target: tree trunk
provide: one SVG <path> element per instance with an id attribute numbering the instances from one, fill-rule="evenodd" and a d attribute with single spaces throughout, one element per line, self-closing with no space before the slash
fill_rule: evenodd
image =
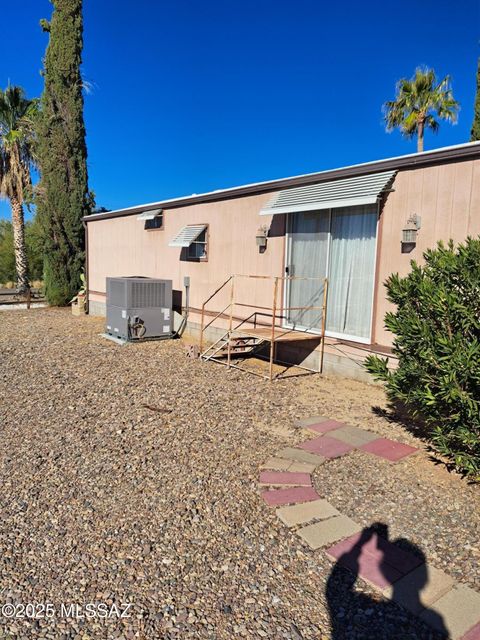
<path id="1" fill-rule="evenodd" d="M 424 150 L 424 126 L 425 124 L 423 119 L 420 119 L 418 123 L 417 145 L 417 152 L 423 152 Z"/>
<path id="2" fill-rule="evenodd" d="M 11 198 L 11 203 L 15 261 L 18 288 L 20 292 L 26 292 L 30 287 L 28 279 L 28 267 L 25 238 L 25 229 L 23 207 L 21 202 L 15 198 Z"/>

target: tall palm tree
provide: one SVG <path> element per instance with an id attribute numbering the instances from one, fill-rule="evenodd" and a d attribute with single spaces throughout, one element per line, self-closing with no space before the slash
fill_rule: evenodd
<path id="1" fill-rule="evenodd" d="M 19 291 L 24 292 L 29 288 L 23 205 L 28 197 L 31 190 L 31 169 L 34 163 L 34 144 L 35 140 L 34 127 L 35 118 L 38 112 L 38 101 L 27 99 L 24 90 L 17 86 L 8 86 L 5 91 L 0 89 L 0 196 L 9 200 L 11 205 L 17 281 Z"/>
<path id="2" fill-rule="evenodd" d="M 417 68 L 412 79 L 401 78 L 397 84 L 395 101 L 386 101 L 383 106 L 387 131 L 391 131 L 398 126 L 405 137 L 410 138 L 417 136 L 417 152 L 424 151 L 424 135 L 426 127 L 436 133 L 439 128 L 439 122 L 435 117 L 453 123 L 457 122 L 457 115 L 460 107 L 458 103 L 453 97 L 449 76 L 445 76 L 442 80 L 437 81 L 434 69 L 422 68 Z"/>

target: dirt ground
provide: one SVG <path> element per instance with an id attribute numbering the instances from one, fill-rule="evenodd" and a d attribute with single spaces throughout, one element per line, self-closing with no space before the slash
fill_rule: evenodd
<path id="1" fill-rule="evenodd" d="M 183 341 L 154 342 L 120 347 L 100 337 L 102 318 L 73 318 L 68 310 L 36 309 L 1 314 L 0 328 L 0 604 L 11 604 L 19 614 L 23 605 L 52 604 L 50 615 L 9 617 L 9 609 L 0 609 L 0 638 L 104 639 L 223 638 L 313 639 L 332 638 L 329 611 L 350 619 L 344 638 L 372 638 L 375 624 L 387 638 L 435 638 L 428 628 L 392 604 L 378 612 L 352 610 L 326 600 L 325 585 L 333 565 L 321 550 L 312 551 L 282 525 L 262 500 L 256 483 L 259 465 L 281 447 L 291 445 L 306 437 L 292 425 L 297 418 L 324 414 L 421 448 L 420 453 L 394 466 L 359 451 L 321 466 L 315 476 L 316 489 L 340 510 L 365 525 L 379 520 L 388 524 L 393 537 L 407 538 L 423 549 L 428 562 L 451 573 L 456 580 L 480 588 L 480 491 L 440 464 L 434 463 L 421 440 L 400 425 L 385 418 L 386 400 L 381 387 L 333 377 L 308 376 L 269 383 L 243 373 L 185 357 Z M 356 584 L 358 590 L 379 599 L 366 585 Z M 95 615 L 82 617 L 89 602 Z M 130 605 L 124 618 L 117 616 Z"/>

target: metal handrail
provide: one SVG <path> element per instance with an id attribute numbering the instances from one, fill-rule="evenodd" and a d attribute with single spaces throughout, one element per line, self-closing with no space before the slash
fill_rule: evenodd
<path id="1" fill-rule="evenodd" d="M 205 331 L 215 320 L 229 309 L 230 305 L 230 302 L 224 309 L 216 314 L 209 323 L 206 324 L 203 329 Z"/>
<path id="2" fill-rule="evenodd" d="M 206 329 L 229 309 L 229 320 L 228 329 L 224 337 L 229 336 L 227 343 L 227 366 L 231 367 L 231 360 L 230 337 L 233 331 L 237 330 L 244 324 L 250 321 L 253 316 L 255 326 L 257 315 L 271 316 L 270 354 L 269 361 L 269 380 L 273 380 L 273 366 L 276 348 L 275 331 L 276 317 L 284 317 L 285 311 L 299 311 L 322 310 L 321 329 L 321 352 L 319 372 L 323 371 L 323 362 L 325 338 L 325 323 L 328 283 L 327 278 L 317 277 L 289 276 L 269 276 L 255 275 L 233 274 L 203 302 L 201 310 L 200 345 L 200 353 L 203 353 L 204 334 Z M 323 281 L 323 302 L 322 306 L 313 305 L 301 307 L 285 307 L 281 306 L 280 313 L 277 314 L 278 285 L 280 281 L 303 280 Z M 234 295 L 235 283 L 235 278 L 243 278 L 267 280 L 273 280 L 273 296 L 271 314 L 262 313 L 259 309 L 270 311 L 270 307 L 264 307 L 237 302 Z M 208 303 L 231 281 L 230 298 L 229 303 L 223 310 L 219 312 L 205 325 L 205 308 Z M 235 305 L 258 310 L 241 319 L 239 323 L 233 327 L 233 312 Z"/>
<path id="3" fill-rule="evenodd" d="M 205 328 L 204 325 L 204 317 L 206 304 L 221 290 L 235 277 L 232 274 L 227 280 L 210 295 L 210 297 L 205 300 L 202 305 L 201 316 L 200 341 L 199 349 L 201 354 L 203 350 L 203 341 Z M 229 305 L 219 315 L 228 309 L 230 305 L 230 302 Z"/>
<path id="4" fill-rule="evenodd" d="M 323 281 L 326 279 L 323 277 L 317 277 L 295 276 L 273 276 L 253 275 L 239 274 L 235 274 L 230 277 L 239 277 L 246 278 L 274 280 L 274 279 L 279 280 L 295 280 L 293 279 L 302 280 L 319 280 Z"/>
<path id="5" fill-rule="evenodd" d="M 234 278 L 234 275 L 231 275 L 226 281 L 211 294 L 209 298 L 208 298 L 204 301 L 203 305 L 205 305 L 227 284 Z"/>

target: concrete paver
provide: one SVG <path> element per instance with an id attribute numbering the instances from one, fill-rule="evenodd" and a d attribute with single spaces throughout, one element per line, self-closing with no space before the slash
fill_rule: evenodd
<path id="1" fill-rule="evenodd" d="M 413 614 L 418 615 L 453 588 L 455 582 L 453 578 L 444 572 L 426 564 L 422 564 L 402 577 L 392 586 L 390 586 L 383 591 L 385 597 L 394 601 L 413 613 Z"/>
<path id="2" fill-rule="evenodd" d="M 480 593 L 462 584 L 456 586 L 435 602 L 419 616 L 421 619 L 431 626 L 442 631 L 442 624 L 447 630 L 449 635 L 453 640 L 457 640 L 463 636 L 479 623 L 480 619 Z"/>
<path id="3" fill-rule="evenodd" d="M 260 485 L 281 486 L 311 486 L 311 478 L 310 474 L 304 473 L 269 471 L 261 471 L 259 478 Z"/>
<path id="4" fill-rule="evenodd" d="M 334 458 L 339 457 L 351 451 L 354 447 L 337 439 L 327 436 L 320 436 L 320 437 L 309 440 L 300 445 L 301 448 L 323 456 L 327 458 Z"/>
<path id="5" fill-rule="evenodd" d="M 318 500 L 320 496 L 318 494 L 312 487 L 293 487 L 295 488 L 275 489 L 264 491 L 261 495 L 266 503 L 271 506 L 280 506 L 289 504 L 293 504 Z"/>
<path id="6" fill-rule="evenodd" d="M 314 501 L 297 505 L 284 507 L 277 509 L 276 513 L 280 520 L 289 527 L 307 523 L 315 519 L 323 520 L 340 515 L 338 511 L 324 499 Z"/>
<path id="7" fill-rule="evenodd" d="M 367 582 L 381 589 L 385 589 L 397 581 L 403 576 L 422 564 L 422 560 L 415 555 L 402 549 L 374 532 L 366 538 L 364 530 L 360 533 L 357 533 L 342 541 L 326 551 L 329 556 L 338 560 L 341 565 L 350 569 Z"/>
<path id="8" fill-rule="evenodd" d="M 288 471 L 293 462 L 290 460 L 274 457 L 269 457 L 260 467 L 261 471 L 262 470 Z"/>
<path id="9" fill-rule="evenodd" d="M 298 462 L 303 462 L 316 465 L 317 466 L 325 461 L 326 457 L 305 451 L 302 449 L 290 447 L 287 447 L 280 450 L 276 453 L 276 456 Z"/>
<path id="10" fill-rule="evenodd" d="M 331 421 L 331 419 L 327 417 L 323 416 L 314 416 L 302 419 L 301 419 L 294 422 L 294 425 L 299 428 L 305 428 L 309 426 L 309 425 L 318 424 L 325 422 Z"/>
<path id="11" fill-rule="evenodd" d="M 332 543 L 340 539 L 351 535 L 361 529 L 359 525 L 345 515 L 339 515 L 317 523 L 309 525 L 303 528 L 299 529 L 297 533 L 303 538 L 312 549 L 317 549 Z"/>
<path id="12" fill-rule="evenodd" d="M 337 559 L 346 554 L 351 554 L 356 552 L 356 548 L 361 544 L 361 549 L 357 550 L 372 555 L 379 559 L 384 561 L 404 575 L 411 571 L 421 564 L 422 560 L 412 553 L 401 548 L 374 532 L 366 539 L 362 540 L 364 532 L 355 534 L 344 540 L 328 550 L 328 554 Z"/>
<path id="13" fill-rule="evenodd" d="M 315 433 L 322 434 L 337 430 L 346 426 L 348 426 L 343 423 L 331 420 L 317 424 L 312 424 L 303 428 L 306 430 Z"/>
<path id="14" fill-rule="evenodd" d="M 315 469 L 317 465 L 312 464 L 293 461 L 288 470 L 291 472 L 302 472 L 312 474 Z"/>
<path id="15" fill-rule="evenodd" d="M 480 621 L 469 630 L 462 638 L 461 640 L 480 640 Z"/>
<path id="16" fill-rule="evenodd" d="M 417 448 L 384 438 L 380 438 L 359 447 L 362 450 L 384 458 L 392 462 L 395 462 L 417 451 Z"/>
<path id="17" fill-rule="evenodd" d="M 265 463 L 260 466 L 260 470 L 291 471 L 289 472 L 312 473 L 315 469 L 317 465 L 303 462 L 298 462 L 284 458 L 276 457 L 270 457 Z"/>
<path id="18" fill-rule="evenodd" d="M 379 439 L 379 436 L 371 432 L 352 426 L 346 426 L 332 431 L 329 435 L 346 443 L 357 447 Z"/>

